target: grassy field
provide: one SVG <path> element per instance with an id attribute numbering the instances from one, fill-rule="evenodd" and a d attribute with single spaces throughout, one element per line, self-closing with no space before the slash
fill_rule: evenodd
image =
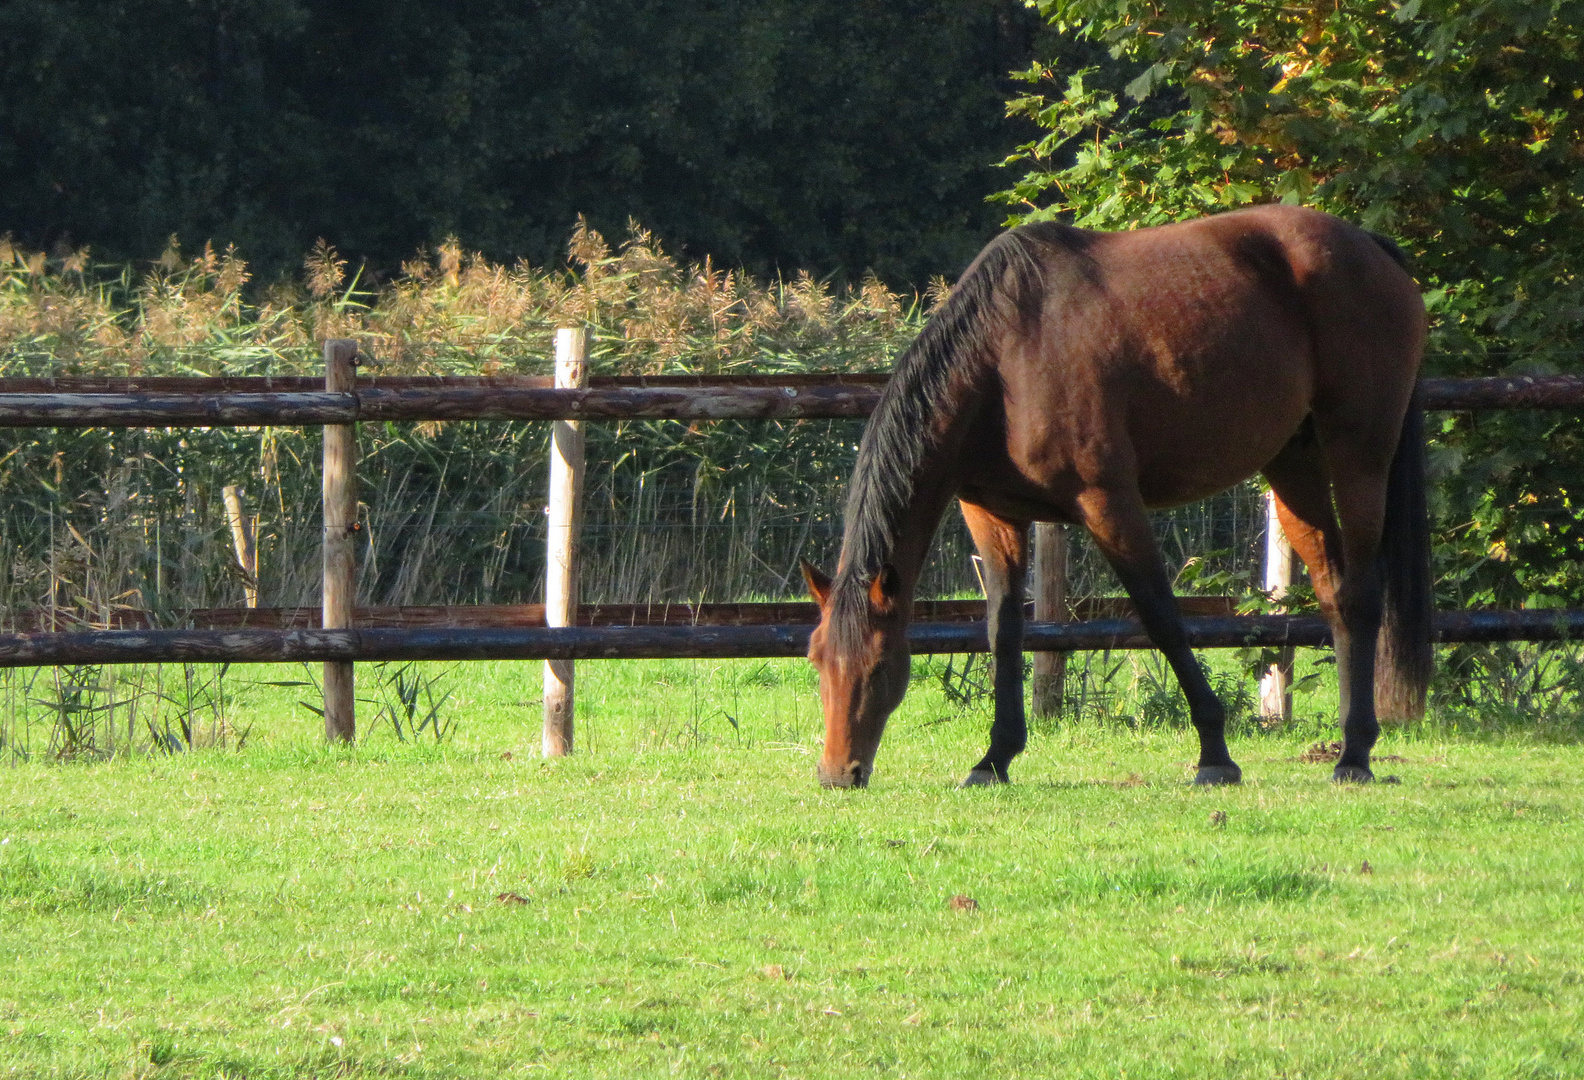
<path id="1" fill-rule="evenodd" d="M 1080 723 L 1038 733 L 1004 791 L 952 787 L 983 748 L 984 711 L 952 708 L 922 671 L 887 737 L 873 787 L 858 793 L 822 793 L 811 780 L 820 727 L 806 663 L 590 663 L 580 668 L 582 754 L 553 764 L 537 759 L 537 665 L 470 665 L 449 675 L 455 732 L 444 744 L 399 742 L 383 728 L 349 751 L 319 746 L 316 717 L 291 706 L 292 687 L 237 688 L 229 707 L 252 731 L 245 748 L 0 769 L 0 1075 L 29 1077 L 588 1076 L 1562 1077 L 1584 1075 L 1584 749 L 1575 740 L 1423 730 L 1389 733 L 1377 771 L 1399 783 L 1335 788 L 1327 764 L 1298 760 L 1323 730 L 1324 687 L 1299 701 L 1303 722 L 1284 732 L 1247 728 L 1232 745 L 1248 780 L 1238 790 L 1191 789 L 1192 734 L 1170 726 Z"/>

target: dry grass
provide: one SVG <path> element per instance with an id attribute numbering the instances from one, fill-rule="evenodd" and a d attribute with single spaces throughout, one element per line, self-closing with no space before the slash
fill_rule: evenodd
<path id="1" fill-rule="evenodd" d="M 301 276 L 264 285 L 251 282 L 246 262 L 233 247 L 217 253 L 210 244 L 189 259 L 174 236 L 162 257 L 145 268 L 95 266 L 87 249 L 46 256 L 0 238 L 0 374 L 255 374 L 317 370 L 319 342 L 328 337 L 355 337 L 388 373 L 538 370 L 550 353 L 554 327 L 582 323 L 595 328 L 597 370 L 624 373 L 763 371 L 884 369 L 917 331 L 928 300 L 896 295 L 871 275 L 859 288 L 837 291 L 803 273 L 788 281 L 762 283 L 738 271 L 676 261 L 637 223 L 615 247 L 580 220 L 571 238 L 566 266 L 497 265 L 450 242 L 417 254 L 392 281 L 371 282 L 322 240 L 305 258 Z"/>

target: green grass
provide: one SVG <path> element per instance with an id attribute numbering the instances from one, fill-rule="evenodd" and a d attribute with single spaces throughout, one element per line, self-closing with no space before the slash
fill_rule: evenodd
<path id="1" fill-rule="evenodd" d="M 812 783 L 820 727 L 807 664 L 697 662 L 581 665 L 579 756 L 551 763 L 537 759 L 539 665 L 470 665 L 454 671 L 456 735 L 444 745 L 401 743 L 382 730 L 351 751 L 317 745 L 317 718 L 289 707 L 290 688 L 238 689 L 234 705 L 254 726 L 246 748 L 0 769 L 0 1076 L 838 1076 L 1562 1077 L 1584 1074 L 1584 751 L 1576 740 L 1449 736 L 1442 729 L 1390 732 L 1380 749 L 1400 784 L 1332 787 L 1327 766 L 1295 760 L 1321 728 L 1243 734 L 1233 745 L 1248 780 L 1238 790 L 1191 789 L 1192 734 L 1175 728 L 1075 725 L 1037 735 L 1004 791 L 952 787 L 983 748 L 985 713 L 950 710 L 933 681 L 920 677 L 889 732 L 870 791 L 827 794 Z M 1299 704 L 1318 715 L 1323 692 Z"/>

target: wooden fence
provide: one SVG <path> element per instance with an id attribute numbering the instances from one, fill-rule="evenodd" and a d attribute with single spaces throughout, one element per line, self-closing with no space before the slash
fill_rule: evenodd
<path id="1" fill-rule="evenodd" d="M 886 375 L 824 375 L 591 377 L 583 388 L 558 388 L 542 376 L 388 377 L 360 380 L 350 387 L 311 389 L 307 378 L 288 377 L 0 379 L 0 427 L 343 425 L 365 421 L 678 419 L 682 420 L 864 418 L 877 403 Z M 1428 378 L 1421 381 L 1422 405 L 1435 410 L 1506 408 L 1575 408 L 1584 406 L 1584 376 Z"/>
<path id="2" fill-rule="evenodd" d="M 685 420 L 862 418 L 872 410 L 886 381 L 882 374 L 708 377 L 586 377 L 584 331 L 568 329 L 557 336 L 557 374 L 553 376 L 355 378 L 356 342 L 326 341 L 324 381 L 298 377 L 0 379 L 0 427 L 324 425 L 324 586 L 318 627 L 301 609 L 238 608 L 234 617 L 197 612 L 193 629 L 128 628 L 95 631 L 0 634 L 0 667 L 168 662 L 324 662 L 326 737 L 340 741 L 354 738 L 353 665 L 358 661 L 522 659 L 546 660 L 545 753 L 566 753 L 572 749 L 572 660 L 602 658 L 713 658 L 797 656 L 805 653 L 814 615 L 812 605 L 675 605 L 654 619 L 653 608 L 619 605 L 584 608 L 576 603 L 576 534 L 582 451 L 578 422 L 619 419 Z M 460 609 L 355 609 L 357 422 L 376 421 L 531 420 L 554 421 L 546 604 Z M 1103 606 L 1069 613 L 1060 580 L 1060 530 L 1042 530 L 1040 565 L 1026 644 L 1036 654 L 1059 655 L 1072 650 L 1149 648 L 1139 623 Z M 1584 408 L 1584 376 L 1421 380 L 1420 399 L 1430 409 Z M 1189 605 L 1185 626 L 1196 647 L 1317 646 L 1330 641 L 1324 620 L 1308 615 L 1234 616 L 1222 608 Z M 1434 633 L 1440 641 L 1556 640 L 1584 636 L 1584 610 L 1439 612 Z M 920 607 L 908 635 L 914 653 L 986 652 L 983 603 Z"/>

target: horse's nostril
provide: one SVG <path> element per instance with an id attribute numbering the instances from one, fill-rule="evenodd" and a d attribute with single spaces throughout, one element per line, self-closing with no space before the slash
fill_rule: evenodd
<path id="1" fill-rule="evenodd" d="M 872 768 L 855 761 L 839 767 L 828 767 L 822 763 L 816 770 L 816 776 L 821 786 L 828 789 L 862 788 L 866 787 Z"/>

